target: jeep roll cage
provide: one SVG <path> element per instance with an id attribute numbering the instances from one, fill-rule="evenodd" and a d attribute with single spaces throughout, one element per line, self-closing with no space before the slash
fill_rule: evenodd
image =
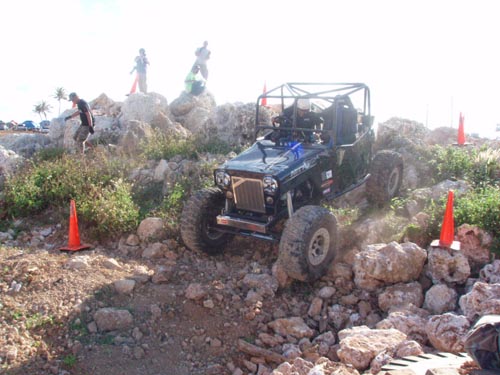
<path id="1" fill-rule="evenodd" d="M 292 132 L 312 130 L 297 127 L 297 99 L 309 99 L 311 103 L 311 110 L 321 116 L 324 121 L 322 129 L 312 129 L 319 134 L 326 133 L 332 141 L 329 145 L 344 145 L 354 143 L 356 133 L 369 129 L 373 122 L 370 105 L 370 90 L 364 83 L 299 83 L 289 82 L 265 92 L 257 98 L 256 109 L 256 122 L 255 141 L 260 133 L 267 133 L 271 130 L 279 129 L 275 125 L 263 124 L 259 112 L 261 108 L 263 99 L 279 99 L 282 114 L 286 107 L 293 106 L 293 112 L 291 128 Z M 355 94 L 358 98 L 355 108 L 350 98 Z"/>

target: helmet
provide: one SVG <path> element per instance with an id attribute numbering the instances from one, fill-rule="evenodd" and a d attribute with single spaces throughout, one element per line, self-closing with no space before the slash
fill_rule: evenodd
<path id="1" fill-rule="evenodd" d="M 310 110 L 310 103 L 309 99 L 298 99 L 297 102 L 297 108 L 301 110 Z"/>

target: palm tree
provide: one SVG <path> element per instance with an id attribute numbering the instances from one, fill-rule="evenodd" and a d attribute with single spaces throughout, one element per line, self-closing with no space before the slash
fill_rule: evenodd
<path id="1" fill-rule="evenodd" d="M 60 112 L 61 102 L 62 99 L 66 100 L 67 98 L 65 89 L 61 87 L 57 87 L 55 92 L 54 97 L 59 103 L 59 111 L 58 115 L 60 116 Z"/>
<path id="2" fill-rule="evenodd" d="M 51 105 L 46 102 L 42 100 L 41 102 L 34 106 L 34 108 L 33 112 L 38 113 L 40 117 L 41 121 L 42 120 L 42 116 L 41 115 L 43 114 L 45 119 L 47 119 L 47 113 L 51 111 Z"/>

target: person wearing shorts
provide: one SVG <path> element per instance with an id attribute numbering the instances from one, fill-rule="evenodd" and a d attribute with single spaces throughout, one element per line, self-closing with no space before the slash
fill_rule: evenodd
<path id="1" fill-rule="evenodd" d="M 78 108 L 78 111 L 69 116 L 65 117 L 65 121 L 71 119 L 79 113 L 81 124 L 75 133 L 73 138 L 77 143 L 82 145 L 82 151 L 84 154 L 87 146 L 92 147 L 91 143 L 88 140 L 89 135 L 94 133 L 94 118 L 91 111 L 90 107 L 86 101 L 78 97 L 76 93 L 72 92 L 69 96 L 69 100 Z"/>

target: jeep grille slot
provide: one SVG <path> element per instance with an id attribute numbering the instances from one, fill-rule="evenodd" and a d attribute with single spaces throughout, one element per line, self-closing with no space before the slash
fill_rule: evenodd
<path id="1" fill-rule="evenodd" d="M 263 191 L 263 185 L 261 180 L 248 178 L 234 177 L 233 175 L 232 180 L 233 191 L 236 207 L 239 209 L 263 213 L 265 213 L 265 207 Z"/>

